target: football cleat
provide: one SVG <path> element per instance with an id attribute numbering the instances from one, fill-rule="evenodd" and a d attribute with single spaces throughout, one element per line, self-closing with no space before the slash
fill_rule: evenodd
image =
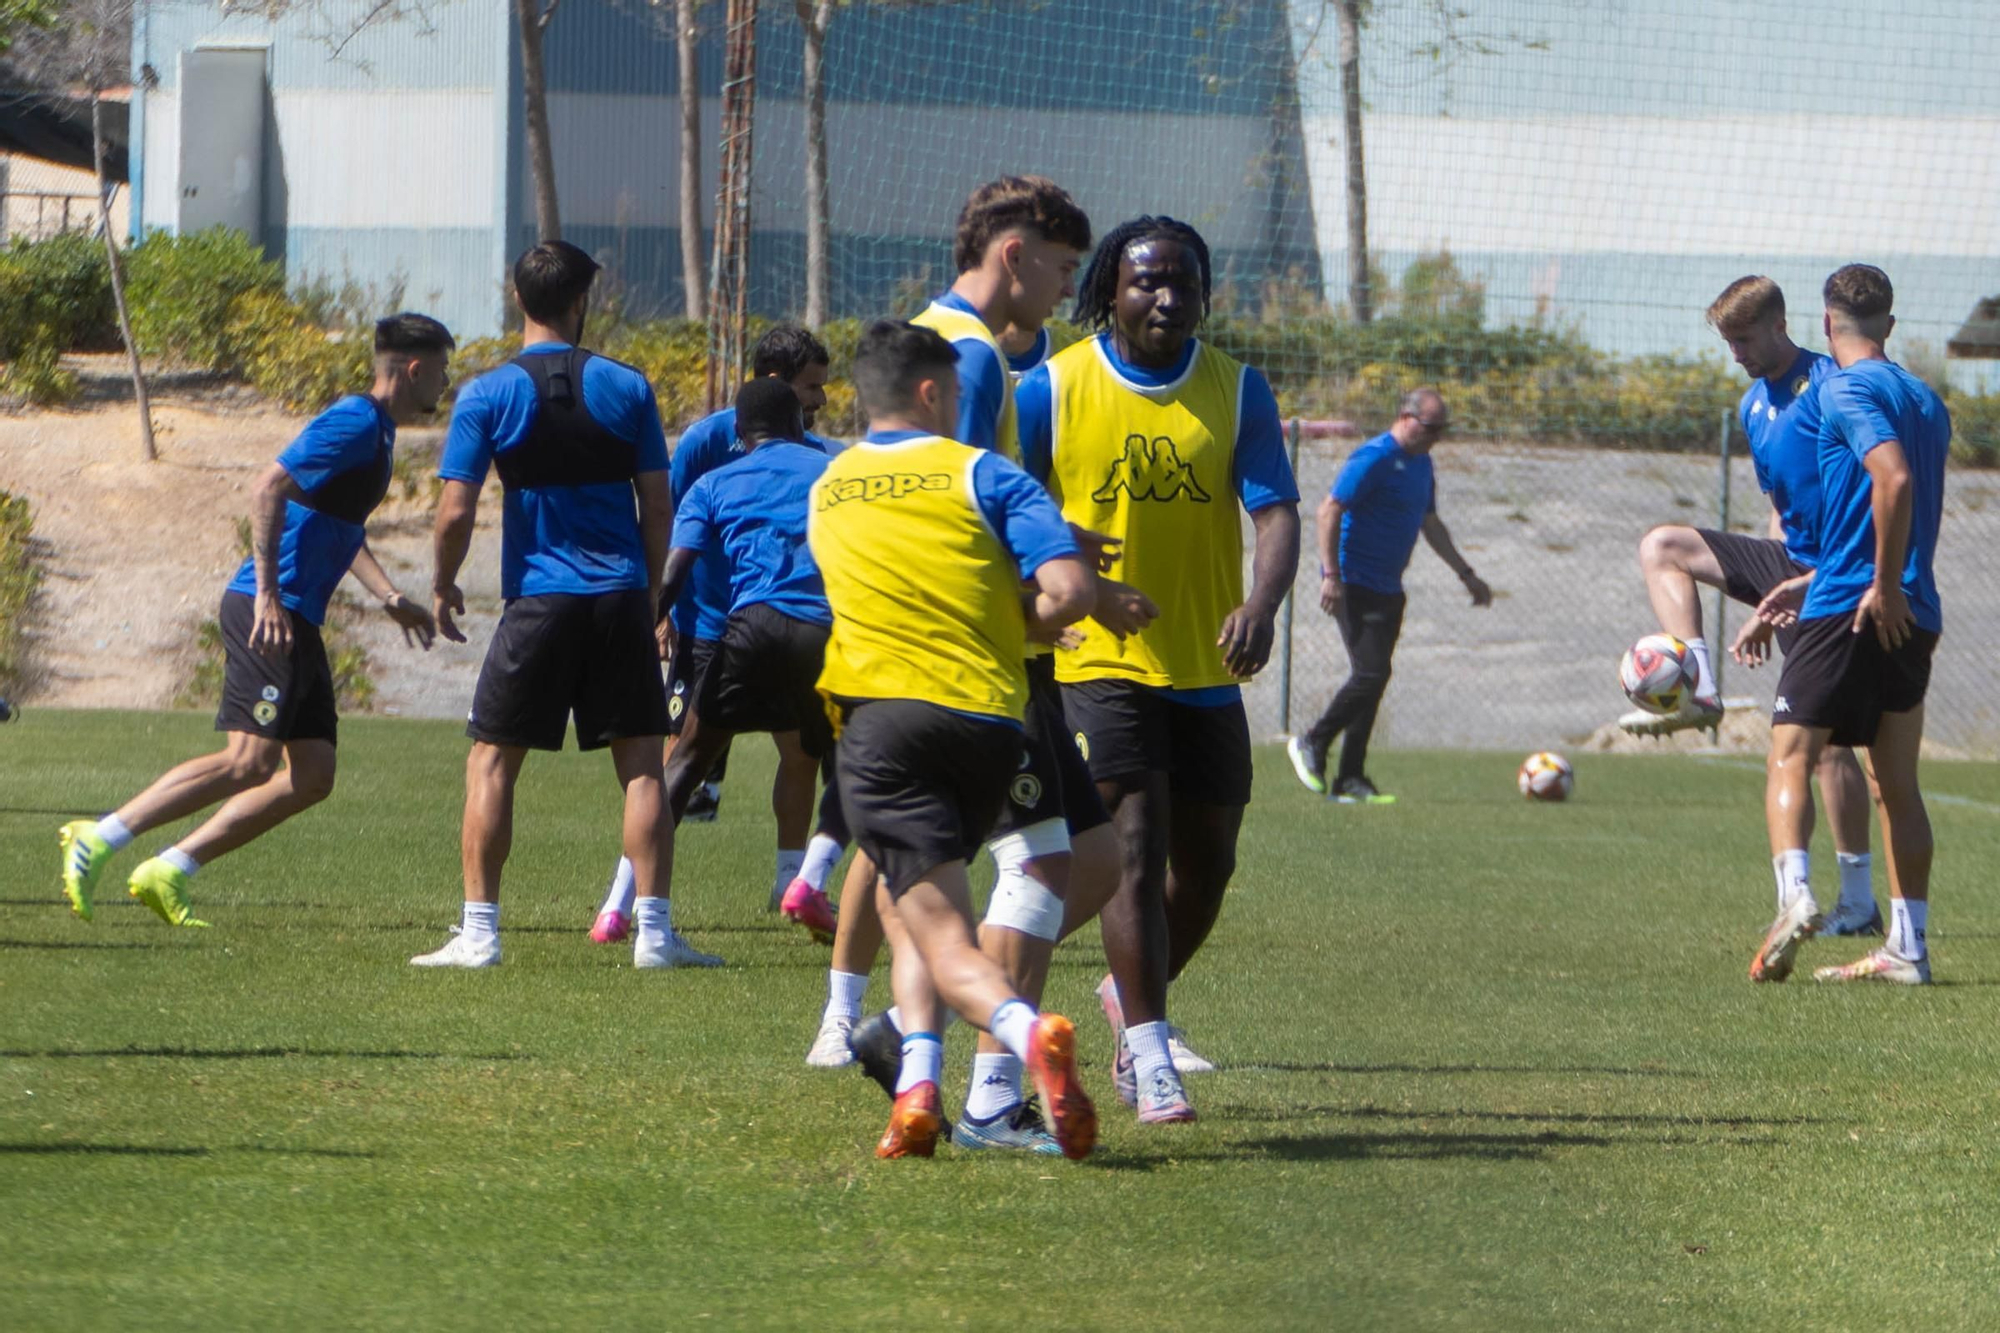
<path id="1" fill-rule="evenodd" d="M 854 1025 L 847 1038 L 847 1047 L 863 1073 L 878 1083 L 886 1094 L 893 1099 L 901 1068 L 903 1035 L 885 1010 L 866 1018 Z"/>
<path id="2" fill-rule="evenodd" d="M 1716 729 L 1724 717 L 1724 710 L 1719 700 L 1697 698 L 1690 694 L 1684 697 L 1680 708 L 1673 713 L 1662 715 L 1643 710 L 1635 710 L 1620 717 L 1617 725 L 1628 734 L 1659 737 L 1690 729 Z"/>
<path id="3" fill-rule="evenodd" d="M 1089 1156 L 1096 1141 L 1096 1117 L 1094 1107 L 1083 1088 L 1075 1064 L 1075 1034 L 1072 1022 L 1058 1014 L 1042 1013 L 1031 1028 L 1026 1062 L 1043 1102 L 1047 1105 L 1053 1132 L 1064 1156 L 1074 1161 Z"/>
<path id="4" fill-rule="evenodd" d="M 681 818 L 682 822 L 701 823 L 714 823 L 719 815 L 720 792 L 712 784 L 704 783 L 693 792 Z"/>
<path id="5" fill-rule="evenodd" d="M 724 960 L 718 956 L 697 950 L 675 932 L 665 931 L 653 936 L 642 930 L 635 940 L 633 967 L 643 969 L 663 969 L 685 967 L 714 968 L 724 966 Z"/>
<path id="6" fill-rule="evenodd" d="M 1380 805 L 1394 804 L 1397 798 L 1393 795 L 1380 792 L 1366 776 L 1342 778 L 1333 787 L 1333 798 L 1337 803 L 1345 805 L 1363 804 Z"/>
<path id="7" fill-rule="evenodd" d="M 832 945 L 837 927 L 837 915 L 834 907 L 823 890 L 815 889 L 804 878 L 795 878 L 785 890 L 780 903 L 780 910 L 786 918 L 806 928 L 813 940 L 821 945 Z"/>
<path id="8" fill-rule="evenodd" d="M 77 820 L 64 825 L 58 830 L 63 859 L 61 876 L 63 891 L 75 915 L 87 922 L 93 920 L 93 897 L 98 879 L 114 852 L 96 832 L 96 820 Z"/>
<path id="9" fill-rule="evenodd" d="M 432 953 L 411 957 L 411 965 L 419 967 L 477 969 L 498 966 L 502 960 L 501 944 L 497 933 L 474 934 L 459 930 L 440 948 Z"/>
<path id="10" fill-rule="evenodd" d="M 1309 741 L 1295 735 L 1287 740 L 1286 751 L 1296 775 L 1301 784 L 1316 795 L 1324 796 L 1328 794 L 1324 757 L 1314 757 Z"/>
<path id="11" fill-rule="evenodd" d="M 1134 1060 L 1126 1039 L 1122 1008 L 1114 978 L 1108 973 L 1096 989 L 1107 1021 L 1111 1027 L 1114 1041 L 1113 1076 L 1115 1094 L 1125 1106 L 1136 1106 L 1137 1092 Z"/>
<path id="12" fill-rule="evenodd" d="M 809 1067 L 829 1069 L 843 1067 L 855 1062 L 855 1057 L 848 1044 L 849 1037 L 855 1025 L 855 1020 L 843 1014 L 828 1014 L 824 1018 L 814 1041 L 804 1060 Z"/>
<path id="13" fill-rule="evenodd" d="M 145 905 L 169 925 L 191 928 L 207 928 L 209 923 L 192 917 L 187 897 L 188 879 L 186 874 L 159 858 L 151 858 L 135 869 L 128 883 L 128 894 Z"/>
<path id="14" fill-rule="evenodd" d="M 942 1124 L 941 1101 L 937 1083 L 925 1081 L 896 1096 L 889 1123 L 874 1153 L 880 1159 L 890 1159 L 914 1156 L 928 1158 L 933 1156 Z"/>
<path id="15" fill-rule="evenodd" d="M 1932 979 L 1928 956 L 1915 960 L 1905 959 L 1883 947 L 1848 965 L 1823 967 L 1815 971 L 1814 980 L 1820 982 L 1840 982 L 1873 981 L 1905 985 L 1928 985 Z"/>
<path id="16" fill-rule="evenodd" d="M 1866 909 L 1839 907 L 1825 918 L 1816 934 L 1821 937 L 1882 937 L 1885 933 L 1884 922 L 1879 906 L 1871 900 Z"/>
<path id="17" fill-rule="evenodd" d="M 1784 982 L 1793 971 L 1799 946 L 1803 940 L 1815 932 L 1822 918 L 1810 893 L 1801 893 L 1773 922 L 1750 966 L 1749 977 L 1753 982 Z"/>
<path id="18" fill-rule="evenodd" d="M 1177 1072 L 1184 1075 L 1211 1073 L 1216 1071 L 1215 1065 L 1195 1052 L 1186 1044 L 1184 1031 L 1176 1026 L 1169 1026 L 1168 1051 Z"/>
<path id="19" fill-rule="evenodd" d="M 951 1130 L 950 1139 L 954 1146 L 970 1149 L 994 1149 L 1013 1150 L 1045 1155 L 1063 1155 L 1062 1146 L 1046 1126 L 1036 1099 L 1032 1096 L 983 1121 L 964 1115 Z"/>
<path id="20" fill-rule="evenodd" d="M 622 942 L 629 937 L 632 919 L 629 915 L 613 910 L 606 910 L 598 914 L 588 936 L 594 943 L 607 944 Z"/>
<path id="21" fill-rule="evenodd" d="M 1172 1069 L 1165 1069 L 1156 1073 L 1137 1099 L 1137 1118 L 1140 1124 L 1169 1124 L 1193 1122 L 1196 1118 L 1196 1114 L 1186 1094 L 1179 1075 Z"/>

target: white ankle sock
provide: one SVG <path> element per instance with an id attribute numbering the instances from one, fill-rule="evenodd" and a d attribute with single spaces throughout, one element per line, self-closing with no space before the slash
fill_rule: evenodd
<path id="1" fill-rule="evenodd" d="M 1024 1061 L 1028 1055 L 1031 1031 L 1038 1016 L 1036 1009 L 1024 1000 L 1011 999 L 998 1006 L 994 1011 L 990 1021 L 990 1033 L 1014 1055 Z"/>
<path id="2" fill-rule="evenodd" d="M 814 890 L 823 891 L 827 877 L 840 858 L 843 850 L 842 845 L 836 840 L 824 834 L 815 834 L 809 844 L 803 862 L 797 872 L 798 877 L 805 879 Z"/>
<path id="3" fill-rule="evenodd" d="M 158 858 L 190 878 L 194 876 L 200 868 L 200 863 L 177 847 L 170 847 L 159 853 Z"/>
<path id="4" fill-rule="evenodd" d="M 635 870 L 629 858 L 621 856 L 600 912 L 614 912 L 621 916 L 629 917 L 632 912 L 636 889 Z"/>
<path id="5" fill-rule="evenodd" d="M 899 1006 L 892 1005 L 887 1012 L 888 1019 L 894 1026 L 898 1032 L 904 1031 L 905 1027 L 902 1014 Z M 939 1028 L 940 1032 L 947 1032 L 958 1020 L 957 1014 L 948 1008 L 944 1010 L 943 1021 Z"/>
<path id="6" fill-rule="evenodd" d="M 1135 1063 L 1135 1073 L 1141 1087 L 1147 1086 L 1156 1073 L 1173 1068 L 1168 1046 L 1170 1024 L 1162 1020 L 1144 1024 L 1127 1024 L 1125 1035 Z"/>
<path id="7" fill-rule="evenodd" d="M 121 850 L 132 842 L 135 835 L 115 814 L 109 814 L 94 823 L 94 832 L 114 851 Z"/>
<path id="8" fill-rule="evenodd" d="M 1696 673 L 1695 697 L 1708 700 L 1717 698 L 1718 690 L 1714 675 L 1710 648 L 1705 638 L 1697 637 L 1686 641 L 1689 652 L 1695 661 Z"/>
<path id="9" fill-rule="evenodd" d="M 1809 896 L 1810 852 L 1805 850 L 1788 850 L 1773 857 L 1773 863 L 1777 886 L 1777 911 L 1782 912 L 1801 894 Z"/>
<path id="10" fill-rule="evenodd" d="M 497 934 L 500 904 L 468 901 L 463 906 L 461 933 L 468 936 L 489 937 Z"/>
<path id="11" fill-rule="evenodd" d="M 1012 1054 L 979 1052 L 975 1054 L 964 1107 L 964 1115 L 984 1121 L 1012 1108 L 1022 1100 L 1021 1082 L 1022 1061 Z"/>
<path id="12" fill-rule="evenodd" d="M 782 894 L 798 876 L 806 855 L 805 851 L 780 849 L 777 853 L 774 886 L 774 891 Z"/>
<path id="13" fill-rule="evenodd" d="M 1873 909 L 1871 880 L 1872 860 L 1870 853 L 1843 853 L 1837 853 L 1840 883 L 1839 908 L 1858 911 Z"/>
<path id="14" fill-rule="evenodd" d="M 671 935 L 673 931 L 671 920 L 671 900 L 665 897 L 642 897 L 636 899 L 634 905 L 635 919 L 639 932 L 649 934 L 656 932 L 663 935 Z"/>
<path id="15" fill-rule="evenodd" d="M 859 1019 L 862 1013 L 862 1002 L 869 980 L 868 974 L 853 974 L 831 969 L 829 975 L 829 997 L 823 1017 L 845 1016 L 851 1019 Z"/>
<path id="16" fill-rule="evenodd" d="M 926 1033 L 906 1034 L 901 1046 L 902 1060 L 896 1091 L 898 1095 L 923 1082 L 940 1083 L 942 1074 L 942 1042 L 938 1034 Z"/>
<path id="17" fill-rule="evenodd" d="M 1891 898 L 1892 921 L 1887 943 L 1888 949 L 1899 957 L 1914 961 L 1921 960 L 1927 956 L 1927 944 L 1926 937 L 1928 902 Z"/>

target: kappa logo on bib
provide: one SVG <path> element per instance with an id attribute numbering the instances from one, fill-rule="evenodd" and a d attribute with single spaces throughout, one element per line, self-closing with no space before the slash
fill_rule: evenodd
<path id="1" fill-rule="evenodd" d="M 1209 504 L 1211 497 L 1196 479 L 1192 466 L 1182 461 L 1173 438 L 1162 436 L 1149 439 L 1140 433 L 1126 436 L 1123 454 L 1112 464 L 1103 484 L 1092 492 L 1091 499 L 1098 503 L 1112 503 L 1121 491 L 1135 500 L 1171 501 L 1183 497 L 1196 503 Z"/>

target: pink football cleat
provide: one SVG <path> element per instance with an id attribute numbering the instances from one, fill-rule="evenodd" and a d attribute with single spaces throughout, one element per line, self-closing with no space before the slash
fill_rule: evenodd
<path id="1" fill-rule="evenodd" d="M 606 910 L 598 915 L 589 933 L 590 938 L 594 943 L 607 944 L 622 942 L 629 937 L 631 918 L 614 910 Z"/>
<path id="2" fill-rule="evenodd" d="M 785 917 L 805 927 L 816 942 L 827 946 L 833 942 L 837 926 L 837 916 L 835 908 L 823 890 L 815 889 L 803 878 L 795 878 L 784 892 L 780 909 Z"/>

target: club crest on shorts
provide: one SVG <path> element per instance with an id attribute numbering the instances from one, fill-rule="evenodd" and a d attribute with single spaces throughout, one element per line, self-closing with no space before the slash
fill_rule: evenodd
<path id="1" fill-rule="evenodd" d="M 1090 748 L 1087 736 L 1083 731 L 1077 731 L 1074 738 L 1077 749 L 1083 758 L 1088 761 L 1090 754 Z"/>
<path id="2" fill-rule="evenodd" d="M 274 722 L 278 711 L 274 703 L 267 699 L 258 702 L 252 709 L 252 715 L 255 721 L 261 726 L 268 727 Z"/>
<path id="3" fill-rule="evenodd" d="M 1026 809 L 1032 809 L 1040 800 L 1043 789 L 1042 784 L 1036 776 L 1030 773 L 1023 773 L 1016 776 L 1010 787 L 1010 798 L 1016 805 Z"/>
<path id="4" fill-rule="evenodd" d="M 676 691 L 668 700 L 668 712 L 670 720 L 679 721 L 685 710 L 685 702 L 680 691 Z"/>
<path id="5" fill-rule="evenodd" d="M 1801 375 L 1795 380 L 1791 387 L 1791 391 L 1794 397 L 1804 394 L 1810 386 L 1810 377 Z"/>
<path id="6" fill-rule="evenodd" d="M 279 700 L 281 692 L 277 686 L 266 684 L 261 691 L 261 696 L 263 700 L 274 703 Z"/>

